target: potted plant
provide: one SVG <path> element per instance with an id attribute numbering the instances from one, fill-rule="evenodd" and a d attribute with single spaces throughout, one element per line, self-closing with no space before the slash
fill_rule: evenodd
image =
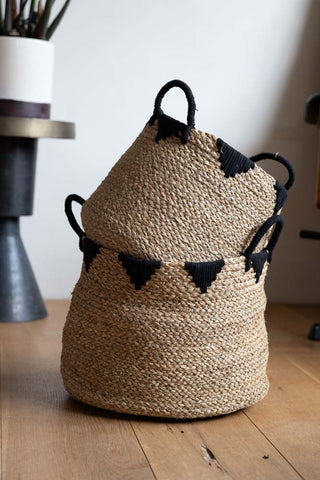
<path id="1" fill-rule="evenodd" d="M 66 11 L 71 0 L 66 0 L 57 16 L 51 22 L 50 19 L 53 5 L 55 0 L 47 0 L 43 6 L 42 0 L 20 0 L 19 7 L 16 0 L 6 0 L 4 10 L 0 1 L 0 116 L 13 116 L 49 118 L 52 98 L 53 65 L 54 59 L 54 47 L 50 40 Z"/>

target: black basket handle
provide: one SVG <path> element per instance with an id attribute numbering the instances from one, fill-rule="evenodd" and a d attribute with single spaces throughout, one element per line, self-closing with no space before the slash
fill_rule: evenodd
<path id="1" fill-rule="evenodd" d="M 274 215 L 267 219 L 262 225 L 254 236 L 246 250 L 245 249 L 244 255 L 246 258 L 246 271 L 249 270 L 251 263 L 251 257 L 255 249 L 263 237 L 265 236 L 272 226 L 276 225 L 275 228 L 267 245 L 263 250 L 268 252 L 267 259 L 268 263 L 271 263 L 273 250 L 277 243 L 284 224 L 283 218 L 279 215 Z"/>
<path id="2" fill-rule="evenodd" d="M 284 186 L 288 191 L 292 186 L 295 180 L 295 175 L 294 170 L 291 164 L 286 158 L 282 156 L 277 153 L 273 154 L 275 153 L 264 152 L 251 157 L 250 156 L 250 160 L 256 162 L 267 159 L 272 159 L 285 166 L 288 172 L 288 180 Z"/>
<path id="3" fill-rule="evenodd" d="M 155 101 L 154 110 L 154 115 L 158 116 L 164 113 L 161 108 L 161 104 L 163 99 L 165 95 L 171 88 L 176 87 L 181 88 L 184 92 L 188 102 L 187 124 L 190 129 L 195 127 L 195 114 L 196 106 L 194 97 L 192 92 L 189 86 L 184 82 L 180 80 L 172 80 L 162 87 L 156 97 Z"/>
<path id="4" fill-rule="evenodd" d="M 196 106 L 193 94 L 189 86 L 184 82 L 180 80 L 172 80 L 162 87 L 156 97 L 154 107 L 154 111 L 152 116 L 148 123 L 153 126 L 155 120 L 158 119 L 158 133 L 156 138 L 156 142 L 162 139 L 165 140 L 167 137 L 172 135 L 177 136 L 181 136 L 182 143 L 187 143 L 190 132 L 195 126 L 195 114 Z M 164 114 L 161 108 L 162 101 L 166 93 L 173 87 L 178 87 L 182 89 L 185 94 L 188 103 L 187 124 L 182 123 Z"/>
<path id="5" fill-rule="evenodd" d="M 76 194 L 71 194 L 66 198 L 65 203 L 65 212 L 71 227 L 74 231 L 79 237 L 79 247 L 81 251 L 83 250 L 82 241 L 82 240 L 85 235 L 85 233 L 78 223 L 76 219 L 72 210 L 72 203 L 75 202 L 81 205 L 81 206 L 86 202 L 83 198 Z"/>

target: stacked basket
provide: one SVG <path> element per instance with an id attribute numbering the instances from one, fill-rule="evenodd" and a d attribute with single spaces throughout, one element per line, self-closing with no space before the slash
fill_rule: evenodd
<path id="1" fill-rule="evenodd" d="M 265 304 L 264 279 L 284 221 L 279 214 L 294 180 L 292 166 L 282 156 L 266 153 L 248 158 L 223 141 L 194 128 L 195 102 L 191 91 L 185 83 L 174 79 L 163 87 L 157 96 L 153 115 L 134 143 L 116 164 L 99 187 L 87 201 L 76 195 L 70 195 L 66 201 L 66 212 L 71 225 L 79 236 L 84 259 L 81 275 L 75 288 L 63 336 L 62 374 L 66 388 L 74 398 L 96 406 L 120 412 L 176 418 L 195 418 L 229 413 L 252 404 L 263 398 L 269 388 L 266 373 L 268 345 L 264 319 Z M 162 98 L 171 87 L 181 87 L 188 101 L 188 122 L 184 124 L 165 115 L 161 109 Z M 288 167 L 289 179 L 284 187 L 255 163 L 264 158 L 274 159 Z M 73 200 L 81 204 L 84 230 L 78 225 L 72 211 Z"/>

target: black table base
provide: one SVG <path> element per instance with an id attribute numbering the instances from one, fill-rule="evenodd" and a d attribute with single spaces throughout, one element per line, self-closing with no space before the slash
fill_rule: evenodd
<path id="1" fill-rule="evenodd" d="M 0 322 L 19 322 L 35 320 L 46 317 L 47 312 L 28 258 L 21 239 L 19 229 L 19 216 L 32 215 L 33 209 L 34 188 L 38 138 L 75 138 L 75 124 L 68 122 L 61 122 L 48 119 L 0 116 Z"/>
<path id="2" fill-rule="evenodd" d="M 18 322 L 29 321 L 47 317 L 47 312 L 26 252 L 20 236 L 18 217 L 0 217 L 0 322 Z"/>
<path id="3" fill-rule="evenodd" d="M 30 138 L 8 137 L 0 137 L 0 322 L 12 322 L 29 321 L 46 317 L 47 312 L 27 255 L 20 236 L 19 225 L 19 217 L 23 215 L 32 215 L 33 209 L 33 204 L 37 147 L 37 140 Z"/>

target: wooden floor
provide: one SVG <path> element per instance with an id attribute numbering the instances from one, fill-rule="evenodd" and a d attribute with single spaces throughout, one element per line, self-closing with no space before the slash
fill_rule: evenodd
<path id="1" fill-rule="evenodd" d="M 61 346 L 61 333 L 68 306 L 67 301 L 52 301 L 48 303 L 49 319 L 28 323 L 16 324 L 0 324 L 1 354 L 1 440 L 2 480 L 130 480 L 176 480 L 229 479 L 264 480 L 320 479 L 320 342 L 307 341 L 307 333 L 311 324 L 320 320 L 320 307 L 272 305 L 268 308 L 267 318 L 270 340 L 269 376 L 271 381 L 271 390 L 265 400 L 250 408 L 227 416 L 205 420 L 184 422 L 154 420 L 117 415 L 80 404 L 70 398 L 64 389 L 59 372 L 59 361 Z"/>

